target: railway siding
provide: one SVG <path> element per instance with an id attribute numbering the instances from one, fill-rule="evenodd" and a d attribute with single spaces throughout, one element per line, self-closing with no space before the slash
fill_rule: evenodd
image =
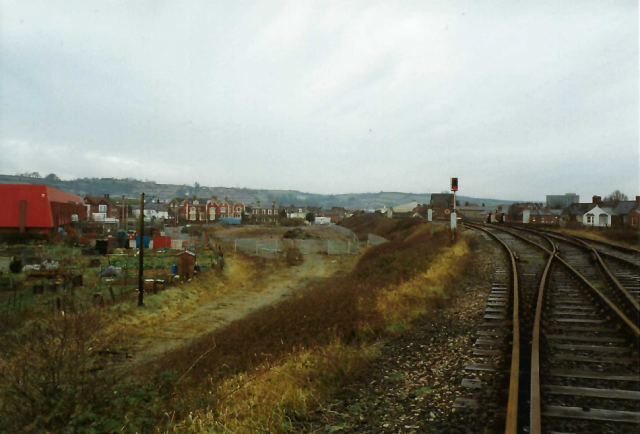
<path id="1" fill-rule="evenodd" d="M 605 257 L 617 264 L 629 259 L 615 259 L 581 241 L 550 234 L 496 226 L 482 226 L 482 230 L 492 234 L 508 250 L 517 263 L 516 272 L 519 279 L 520 316 L 514 315 L 521 338 L 520 356 L 519 415 L 517 427 L 514 431 L 507 422 L 506 432 L 530 432 L 535 434 L 545 432 L 575 433 L 579 432 L 636 433 L 640 428 L 640 362 L 638 355 L 640 331 L 637 326 L 637 305 L 629 297 L 639 280 L 628 270 L 619 270 L 610 264 Z"/>

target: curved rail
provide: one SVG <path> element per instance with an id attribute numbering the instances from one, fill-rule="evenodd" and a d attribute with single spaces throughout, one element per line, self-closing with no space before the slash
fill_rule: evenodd
<path id="1" fill-rule="evenodd" d="M 531 361 L 530 432 L 534 434 L 540 434 L 542 430 L 542 420 L 540 374 L 541 376 L 540 353 L 541 341 L 540 337 L 542 325 L 542 315 L 544 306 L 545 290 L 553 261 L 556 260 L 580 280 L 591 292 L 596 294 L 605 304 L 626 326 L 637 340 L 640 336 L 640 328 L 632 321 L 610 300 L 586 278 L 582 274 L 563 259 L 559 257 L 555 244 L 544 234 L 536 231 L 528 230 L 538 236 L 544 238 L 553 246 L 553 251 L 548 250 L 536 242 L 512 231 L 498 226 L 492 226 L 492 228 L 505 232 L 543 250 L 550 256 L 545 268 L 539 286 L 533 327 Z M 587 250 L 593 253 L 594 258 L 599 262 L 606 275 L 615 279 L 599 256 L 598 251 L 590 246 L 586 245 Z"/>
<path id="2" fill-rule="evenodd" d="M 606 255 L 613 259 L 627 263 L 635 267 L 636 265 L 626 260 L 604 252 L 600 252 L 592 246 L 578 238 L 568 235 L 554 233 L 550 231 L 544 231 L 525 228 L 518 226 L 511 226 L 520 230 L 522 230 L 534 233 L 540 236 L 544 236 L 541 232 L 550 236 L 556 239 L 571 243 L 587 250 L 591 253 L 599 266 L 603 270 L 604 274 L 623 295 L 632 308 L 639 312 L 640 312 L 640 303 L 616 277 L 602 259 L 601 254 Z M 576 273 L 581 274 L 575 270 L 571 270 Z M 586 281 L 584 277 L 580 275 L 582 279 Z"/>
<path id="3" fill-rule="evenodd" d="M 540 434 L 542 429 L 541 414 L 540 365 L 540 339 L 541 321 L 545 288 L 547 283 L 547 279 L 552 262 L 556 256 L 557 252 L 555 246 L 545 267 L 540 284 L 536 306 L 532 339 L 531 381 L 531 400 L 530 423 L 530 432 L 534 434 Z"/>
<path id="4" fill-rule="evenodd" d="M 510 258 L 513 284 L 513 319 L 512 342 L 512 351 L 509 386 L 509 394 L 507 406 L 507 415 L 505 429 L 505 434 L 516 434 L 518 426 L 518 408 L 520 357 L 519 301 L 518 280 L 518 275 L 515 257 L 510 248 L 499 238 L 494 234 L 480 226 L 472 225 L 467 225 L 483 231 L 498 241 L 507 252 Z"/>

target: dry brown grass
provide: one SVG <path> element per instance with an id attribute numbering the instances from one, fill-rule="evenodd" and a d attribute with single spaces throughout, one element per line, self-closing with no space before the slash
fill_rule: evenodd
<path id="1" fill-rule="evenodd" d="M 211 383 L 211 395 L 217 397 L 212 409 L 197 410 L 179 422 L 170 432 L 191 433 L 214 432 L 250 433 L 257 432 L 282 432 L 291 427 L 291 419 L 304 418 L 308 412 L 319 405 L 338 388 L 349 383 L 377 352 L 375 347 L 358 348 L 344 345 L 337 341 L 324 347 L 308 350 L 302 350 L 288 356 L 277 364 L 263 364 L 251 372 L 235 375 L 218 384 Z"/>
<path id="2" fill-rule="evenodd" d="M 593 230 L 595 229 L 585 228 L 587 229 L 551 229 L 553 230 L 570 235 L 592 239 L 596 241 L 601 241 L 616 244 L 627 247 L 638 249 L 640 245 L 640 233 L 636 230 L 619 230 L 610 228 Z"/>
<path id="3" fill-rule="evenodd" d="M 235 322 L 228 327 L 203 337 L 189 346 L 168 354 L 151 368 L 155 373 L 175 368 L 179 372 L 190 370 L 182 385 L 185 391 L 177 398 L 179 402 L 206 402 L 204 406 L 190 414 L 179 410 L 172 415 L 180 421 L 177 430 L 251 432 L 267 430 L 278 432 L 286 430 L 290 419 L 303 417 L 309 409 L 318 405 L 327 394 L 344 384 L 352 373 L 360 372 L 362 367 L 373 353 L 371 344 L 389 331 L 389 326 L 400 321 L 406 322 L 417 315 L 444 305 L 463 276 L 470 254 L 464 240 L 452 246 L 444 232 L 433 236 L 423 231 L 409 241 L 389 243 L 369 249 L 361 259 L 353 272 L 312 287 L 302 296 L 291 299 Z M 169 407 L 183 408 L 177 401 Z"/>
<path id="4" fill-rule="evenodd" d="M 429 228 L 428 223 L 421 219 L 405 218 L 400 218 L 388 219 L 386 215 L 376 214 L 359 214 L 351 217 L 343 221 L 340 225 L 352 230 L 361 239 L 365 239 L 369 233 L 381 236 L 390 240 L 404 240 L 409 236 L 414 235 L 416 226 L 423 226 Z"/>
<path id="5" fill-rule="evenodd" d="M 139 366 L 135 372 L 141 383 L 136 383 L 126 392 L 144 391 L 135 402 L 135 413 L 148 415 L 132 424 L 132 407 L 124 399 L 107 408 L 109 423 L 123 427 L 143 427 L 152 422 L 161 432 L 284 432 L 290 428 L 292 420 L 305 417 L 308 412 L 322 404 L 327 397 L 362 373 L 367 363 L 376 353 L 376 343 L 393 330 L 390 326 L 446 304 L 460 281 L 470 256 L 464 237 L 456 244 L 451 244 L 445 231 L 433 235 L 419 225 L 402 236 L 405 241 L 395 241 L 367 249 L 352 271 L 311 285 L 303 292 L 200 337 L 183 347 L 170 351 L 152 363 Z M 233 257 L 229 276 L 210 276 L 147 299 L 147 308 L 125 313 L 123 322 L 128 330 L 139 329 L 142 337 L 150 337 L 162 329 L 168 318 L 175 320 L 177 315 L 185 316 L 216 288 L 224 282 L 230 285 L 247 284 L 247 279 L 258 278 L 271 265 L 241 256 Z M 284 260 L 273 266 L 286 267 Z M 166 305 L 173 307 L 168 312 L 162 311 Z M 88 427 L 95 422 L 82 421 Z"/>

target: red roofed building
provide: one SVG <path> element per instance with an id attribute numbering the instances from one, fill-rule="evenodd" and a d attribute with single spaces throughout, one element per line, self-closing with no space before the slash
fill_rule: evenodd
<path id="1" fill-rule="evenodd" d="M 49 233 L 67 225 L 72 221 L 72 216 L 76 215 L 80 220 L 86 218 L 86 208 L 81 197 L 44 185 L 21 184 L 0 184 L 0 232 L 16 232 Z"/>

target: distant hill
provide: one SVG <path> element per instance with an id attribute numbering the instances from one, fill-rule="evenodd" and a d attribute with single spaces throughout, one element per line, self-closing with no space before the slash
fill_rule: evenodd
<path id="1" fill-rule="evenodd" d="M 428 203 L 430 199 L 430 193 L 378 192 L 380 193 L 361 193 L 330 195 L 307 193 L 294 190 L 268 190 L 222 187 L 209 187 L 197 185 L 173 184 L 158 184 L 153 181 L 144 181 L 129 178 L 125 179 L 107 178 L 84 178 L 66 181 L 50 175 L 44 178 L 29 176 L 0 175 L 0 183 L 46 184 L 82 196 L 87 195 L 100 196 L 107 193 L 114 197 L 125 195 L 129 198 L 138 196 L 142 191 L 149 197 L 154 196 L 162 200 L 194 194 L 200 197 L 208 197 L 217 196 L 219 200 L 227 197 L 233 200 L 238 200 L 249 205 L 259 201 L 263 204 L 271 203 L 274 199 L 278 204 L 313 205 L 328 208 L 332 206 L 341 206 L 351 209 L 375 209 L 384 206 L 388 207 L 416 200 L 420 203 Z M 499 200 L 487 198 L 474 198 L 463 196 L 457 196 L 460 203 L 468 201 L 479 205 L 483 203 L 487 205 L 506 204 L 514 202 L 510 200 Z"/>

